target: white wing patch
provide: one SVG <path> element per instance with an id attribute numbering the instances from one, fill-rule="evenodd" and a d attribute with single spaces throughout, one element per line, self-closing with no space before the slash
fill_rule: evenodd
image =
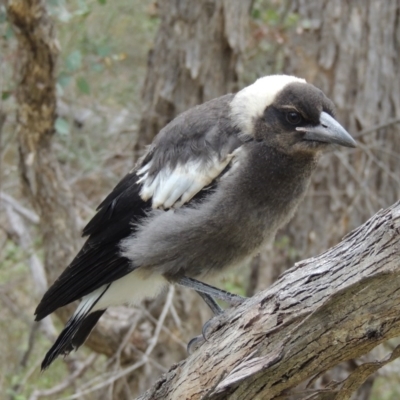
<path id="1" fill-rule="evenodd" d="M 173 169 L 167 166 L 161 170 L 153 177 L 149 177 L 149 171 L 151 167 L 151 161 L 140 169 L 136 174 L 141 177 L 137 182 L 143 184 L 140 194 L 141 198 L 146 201 L 152 198 L 152 208 L 162 208 L 160 209 L 178 208 L 190 200 L 200 191 L 214 180 L 226 167 L 237 152 L 233 152 L 221 160 L 216 156 L 206 162 L 198 160 L 190 161 L 183 165 L 179 164 Z"/>

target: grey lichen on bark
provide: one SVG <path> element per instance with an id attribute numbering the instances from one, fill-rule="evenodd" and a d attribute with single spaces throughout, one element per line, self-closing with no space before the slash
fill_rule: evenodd
<path id="1" fill-rule="evenodd" d="M 346 360 L 353 359 L 367 353 L 381 343 L 400 334 L 400 201 L 391 207 L 376 214 L 364 224 L 349 234 L 339 244 L 320 255 L 297 263 L 280 277 L 271 287 L 249 299 L 239 307 L 227 310 L 218 320 L 206 343 L 196 352 L 184 361 L 173 366 L 140 400 L 171 399 L 270 399 L 287 398 L 295 392 L 298 385 L 313 378 Z M 359 365 L 345 381 L 334 383 L 323 389 L 300 389 L 304 398 L 320 398 L 329 394 L 331 399 L 347 399 L 364 381 L 369 374 L 400 355 L 397 348 L 386 360 Z"/>

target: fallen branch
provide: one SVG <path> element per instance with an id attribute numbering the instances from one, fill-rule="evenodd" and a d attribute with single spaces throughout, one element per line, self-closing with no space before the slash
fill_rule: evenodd
<path id="1" fill-rule="evenodd" d="M 147 392 L 138 399 L 144 400 L 167 399 L 265 399 L 287 398 L 300 383 L 306 382 L 346 360 L 358 358 L 383 342 L 400 334 L 400 201 L 391 207 L 378 213 L 364 224 L 344 238 L 341 243 L 318 256 L 298 263 L 284 274 L 273 286 L 249 299 L 237 308 L 227 310 L 216 322 L 207 342 L 187 359 L 175 365 Z M 390 356 L 379 362 L 362 364 L 343 381 L 328 386 L 320 391 L 305 389 L 301 398 L 319 399 L 323 397 L 333 399 L 349 399 L 352 393 L 376 370 L 400 355 L 400 351 L 397 347 Z"/>

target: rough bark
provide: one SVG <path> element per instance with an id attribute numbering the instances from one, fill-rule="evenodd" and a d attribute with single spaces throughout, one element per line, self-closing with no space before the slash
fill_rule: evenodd
<path id="1" fill-rule="evenodd" d="M 343 361 L 359 357 L 383 342 L 400 334 L 400 201 L 388 209 L 381 211 L 346 237 L 337 245 L 319 256 L 297 263 L 289 270 L 271 287 L 249 299 L 237 308 L 228 310 L 213 323 L 212 331 L 208 333 L 208 340 L 199 350 L 182 362 L 173 366 L 140 400 L 169 399 L 272 399 L 283 399 L 293 395 L 313 399 L 349 399 L 351 395 L 370 374 L 400 355 L 398 347 L 385 360 L 358 365 L 344 381 L 331 383 L 322 390 L 303 390 L 299 393 L 295 389 L 300 383 L 314 378 Z"/>
<path id="2" fill-rule="evenodd" d="M 395 172 L 400 168 L 398 155 L 400 148 L 399 125 L 387 123 L 391 121 L 400 121 L 399 78 L 400 60 L 398 56 L 400 25 L 400 1 L 362 1 L 330 0 L 314 1 L 298 0 L 287 4 L 299 16 L 296 28 L 288 31 L 283 47 L 285 58 L 285 72 L 302 76 L 323 90 L 335 102 L 338 118 L 349 131 L 357 137 L 360 146 L 356 152 L 334 154 L 323 159 L 315 175 L 306 200 L 300 207 L 295 217 L 284 233 L 289 239 L 288 249 L 295 249 L 299 257 L 307 257 L 331 246 L 349 230 L 354 228 L 379 209 L 390 205 L 400 197 L 399 175 Z M 274 270 L 279 265 L 290 265 L 287 255 L 285 262 L 274 255 Z M 356 395 L 357 400 L 368 399 L 365 391 Z M 341 368 L 352 367 L 348 363 Z M 368 129 L 378 125 L 378 129 Z"/>
<path id="3" fill-rule="evenodd" d="M 16 91 L 16 97 L 18 104 L 16 133 L 18 137 L 21 179 L 23 190 L 40 216 L 40 223 L 43 239 L 44 255 L 47 275 L 49 281 L 55 280 L 60 271 L 60 265 L 67 265 L 73 252 L 77 249 L 77 221 L 72 194 L 62 175 L 57 161 L 51 149 L 51 142 L 54 131 L 56 101 L 54 72 L 58 51 L 58 45 L 55 37 L 53 24 L 46 12 L 43 1 L 16 1 L 8 1 L 8 15 L 17 35 L 19 50 L 19 80 Z"/>
<path id="4" fill-rule="evenodd" d="M 302 253 L 302 258 L 318 252 L 336 242 L 349 230 L 359 225 L 379 209 L 394 203 L 400 196 L 399 176 L 396 172 L 400 167 L 399 153 L 400 147 L 399 124 L 384 126 L 392 119 L 400 121 L 400 81 L 398 77 L 400 62 L 398 51 L 400 44 L 400 0 L 382 1 L 369 0 L 307 1 L 299 0 L 292 3 L 292 11 L 297 13 L 299 20 L 297 28 L 289 31 L 284 45 L 285 59 L 285 71 L 302 76 L 323 90 L 335 102 L 338 120 L 358 139 L 359 147 L 355 152 L 342 152 L 323 159 L 314 177 L 309 194 L 288 228 L 292 246 Z M 382 123 L 382 128 L 366 133 L 356 133 Z"/>
<path id="5" fill-rule="evenodd" d="M 142 94 L 143 110 L 139 128 L 140 136 L 135 148 L 138 155 L 143 149 L 164 126 L 178 114 L 198 104 L 238 89 L 238 74 L 240 66 L 241 56 L 246 46 L 249 15 L 253 0 L 201 0 L 193 2 L 184 0 L 166 0 L 159 3 L 161 19 L 161 24 L 157 34 L 154 48 L 149 54 L 147 74 Z"/>

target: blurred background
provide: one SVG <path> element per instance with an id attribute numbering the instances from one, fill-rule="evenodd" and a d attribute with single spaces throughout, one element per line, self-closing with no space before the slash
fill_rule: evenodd
<path id="1" fill-rule="evenodd" d="M 9 400 L 42 399 L 132 399 L 147 389 L 174 363 L 186 357 L 186 342 L 200 332 L 202 324 L 211 316 L 206 306 L 190 291 L 172 288 L 155 300 L 134 308 L 120 307 L 108 310 L 85 346 L 65 359 L 58 359 L 45 374 L 39 374 L 40 362 L 71 311 L 64 310 L 40 323 L 33 323 L 33 311 L 45 289 L 69 263 L 82 243 L 79 233 L 102 199 L 132 167 L 143 149 L 163 126 L 181 112 L 195 105 L 226 93 L 236 91 L 263 75 L 285 73 L 297 75 L 321 88 L 336 103 L 338 119 L 359 142 L 358 150 L 334 152 L 323 158 L 305 200 L 290 225 L 276 237 L 276 241 L 239 273 L 226 276 L 219 285 L 227 290 L 248 296 L 269 286 L 281 273 L 295 262 L 324 251 L 379 210 L 392 204 L 400 198 L 400 57 L 400 1 L 396 0 L 161 0 L 31 0 L 18 11 L 11 0 L 0 3 L 0 397 Z M 22 88 L 23 84 L 40 86 L 36 69 L 26 70 L 30 56 L 27 45 L 36 35 L 46 37 L 51 60 L 48 74 L 41 77 L 49 89 L 46 107 L 38 122 L 45 124 L 46 109 L 52 129 L 38 141 L 34 135 L 42 128 L 23 119 L 27 104 L 36 94 Z M 352 398 L 357 399 L 400 399 L 400 365 L 395 361 L 369 378 Z M 390 341 L 359 360 L 349 360 L 317 379 L 312 387 L 321 388 L 332 380 L 341 380 L 362 361 L 382 359 L 394 345 Z M 17 13 L 30 13 L 43 16 L 22 28 Z M 20 164 L 29 146 L 37 147 L 39 158 Z"/>

